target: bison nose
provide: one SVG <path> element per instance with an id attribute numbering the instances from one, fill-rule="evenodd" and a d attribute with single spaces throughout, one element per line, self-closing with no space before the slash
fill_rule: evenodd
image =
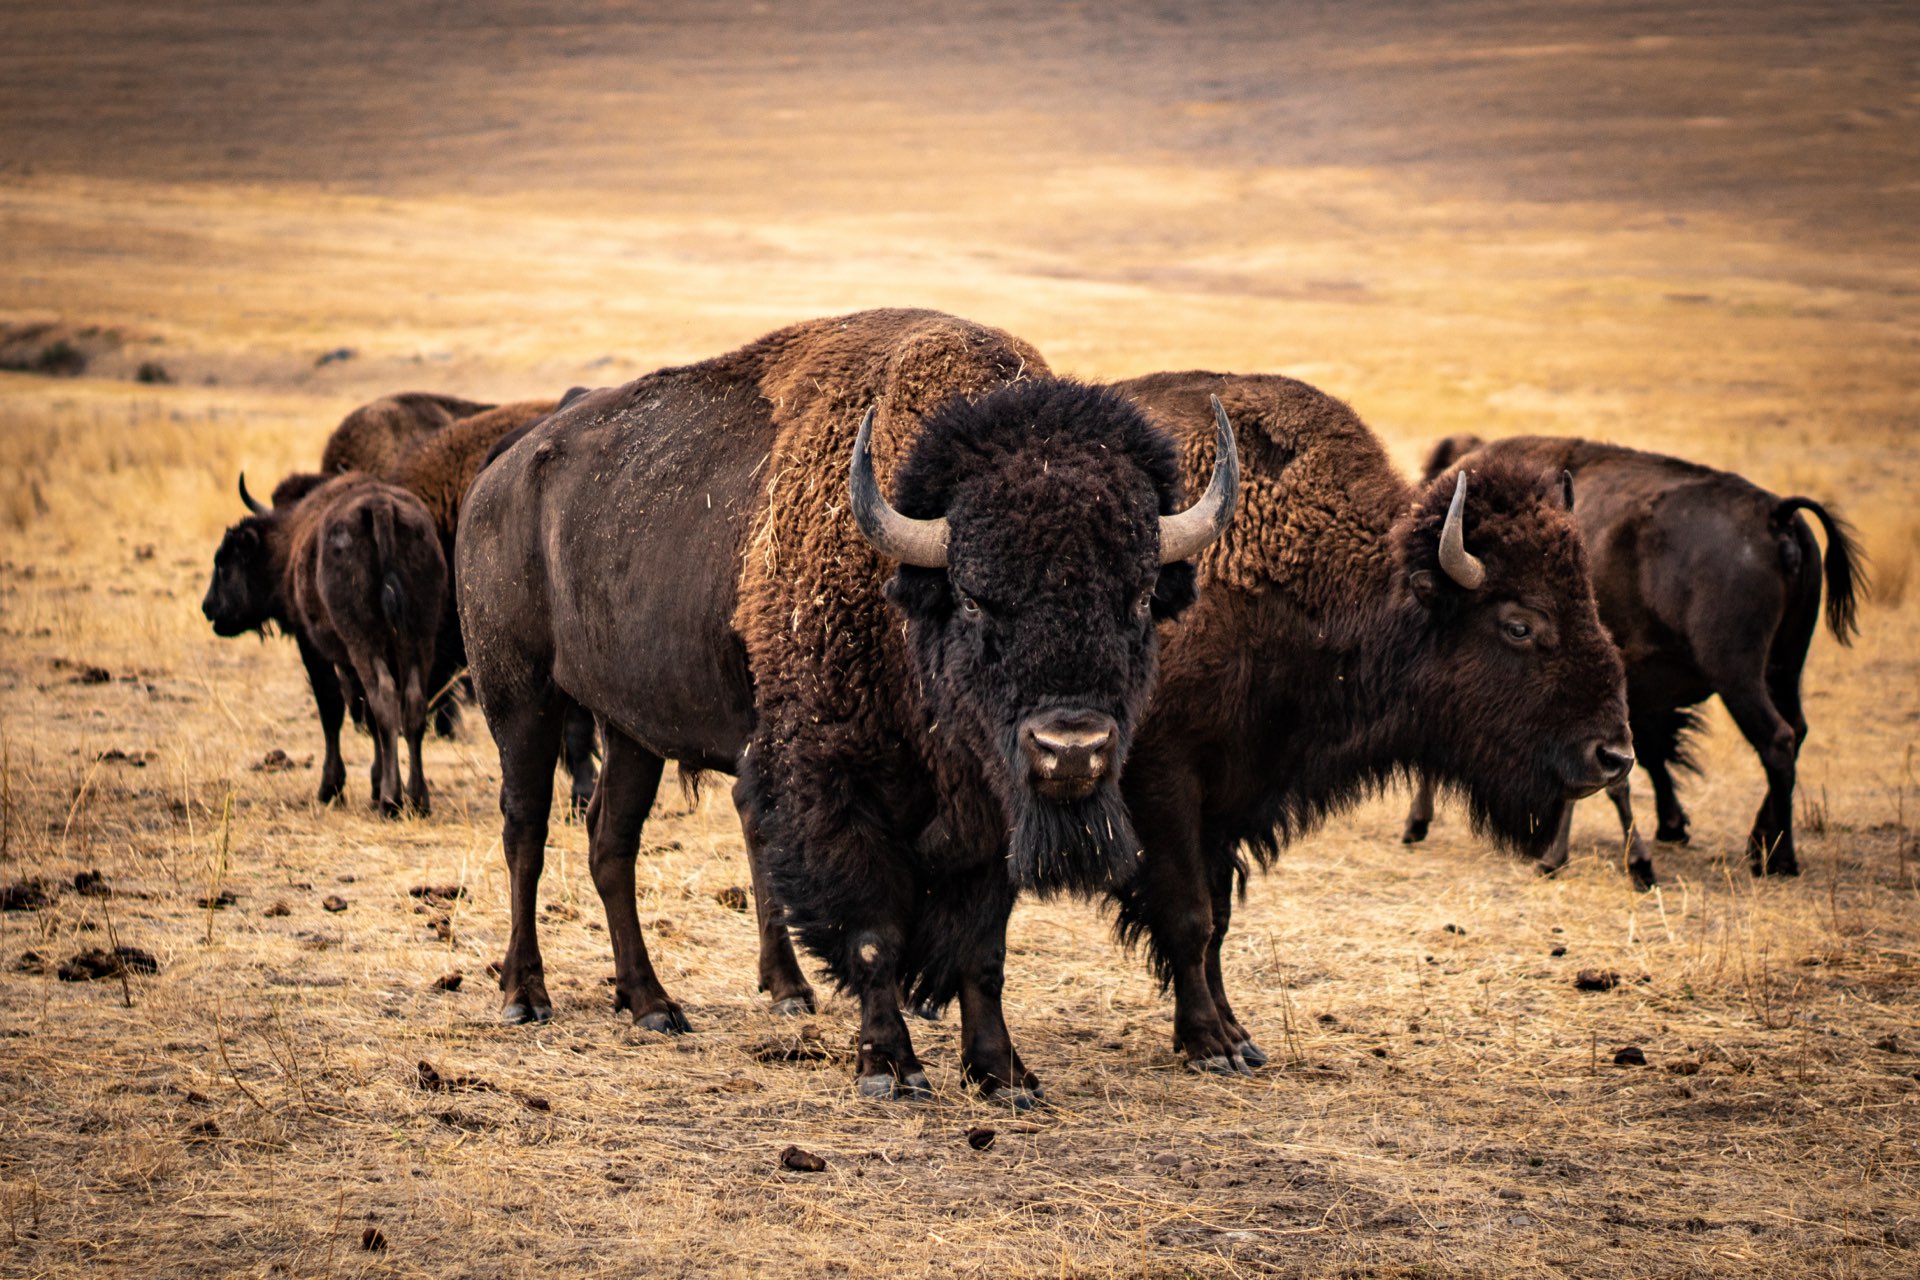
<path id="1" fill-rule="evenodd" d="M 1105 777 L 1113 767 L 1118 731 L 1113 718 L 1091 711 L 1048 711 L 1028 717 L 1021 726 L 1020 743 L 1028 759 L 1032 775 L 1039 780 L 1062 784 L 1091 784 Z"/>
<path id="2" fill-rule="evenodd" d="M 1624 750 L 1604 743 L 1596 745 L 1594 753 L 1596 762 L 1601 771 L 1606 777 L 1609 785 L 1626 776 L 1634 762 L 1634 756 L 1631 750 Z"/>

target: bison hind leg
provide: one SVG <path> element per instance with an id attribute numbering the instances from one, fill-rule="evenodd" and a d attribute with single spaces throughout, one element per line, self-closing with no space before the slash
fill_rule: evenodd
<path id="1" fill-rule="evenodd" d="M 407 802 L 413 812 L 422 817 L 430 815 L 430 799 L 424 774 L 423 745 L 428 715 L 426 694 L 423 685 L 421 668 L 417 665 L 412 665 L 402 699 L 403 726 L 409 753 L 409 776 L 407 786 Z"/>

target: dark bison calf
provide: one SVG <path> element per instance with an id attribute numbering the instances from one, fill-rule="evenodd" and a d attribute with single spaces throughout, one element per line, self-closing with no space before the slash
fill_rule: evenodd
<path id="1" fill-rule="evenodd" d="M 376 751 L 371 777 L 374 804 L 390 817 L 403 808 L 396 735 L 404 732 L 411 757 L 405 802 L 422 815 L 430 808 L 421 757 L 435 636 L 447 592 L 447 568 L 431 518 L 417 497 L 358 472 L 335 477 L 292 478 L 277 488 L 278 504 L 270 509 L 250 498 L 242 478 L 239 492 L 252 514 L 226 531 L 202 608 L 218 635 L 235 636 L 274 623 L 295 637 L 312 686 L 326 742 L 318 799 L 325 803 L 339 797 L 345 781 L 338 736 L 348 692 L 364 698 Z"/>
<path id="2" fill-rule="evenodd" d="M 1808 731 L 1800 700 L 1801 669 L 1820 618 L 1823 575 L 1828 630 L 1844 645 L 1857 631 L 1857 602 L 1866 592 L 1863 558 L 1849 525 L 1807 497 L 1780 498 L 1739 476 L 1678 459 L 1574 438 L 1517 437 L 1486 444 L 1469 435 L 1440 441 L 1427 465 L 1427 475 L 1496 460 L 1569 477 L 1574 517 L 1586 544 L 1600 616 L 1623 654 L 1634 751 L 1654 785 L 1659 841 L 1686 843 L 1689 819 L 1676 797 L 1672 768 L 1691 768 L 1684 737 L 1698 725 L 1696 705 L 1717 694 L 1763 762 L 1769 785 L 1748 839 L 1747 851 L 1754 874 L 1798 874 L 1791 816 L 1797 757 Z M 1628 779 L 1609 787 L 1629 848 L 1629 869 L 1642 888 L 1655 881 L 1651 859 L 1633 821 Z M 1432 814 L 1432 785 L 1422 782 L 1403 837 L 1409 843 L 1424 839 Z M 1555 870 L 1566 861 L 1570 805 L 1555 844 L 1541 860 L 1542 870 Z M 1824 576 L 1822 554 L 1800 511 L 1812 513 L 1826 530 Z"/>

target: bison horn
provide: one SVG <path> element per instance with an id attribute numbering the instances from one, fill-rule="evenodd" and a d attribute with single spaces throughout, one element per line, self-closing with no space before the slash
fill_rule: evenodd
<path id="1" fill-rule="evenodd" d="M 1168 564 L 1190 558 L 1218 538 L 1227 526 L 1234 512 L 1239 484 L 1239 467 L 1234 434 L 1227 415 L 1217 395 L 1209 398 L 1216 418 L 1216 458 L 1209 486 L 1199 500 L 1185 511 L 1160 518 L 1160 563 Z"/>
<path id="2" fill-rule="evenodd" d="M 245 483 L 244 472 L 239 475 L 239 495 L 249 511 L 256 515 L 267 515 L 269 510 L 250 494 Z"/>
<path id="3" fill-rule="evenodd" d="M 1440 540 L 1439 557 L 1442 568 L 1459 585 L 1470 590 L 1479 588 L 1485 580 L 1486 572 L 1484 563 L 1465 548 L 1463 531 L 1464 511 L 1467 489 L 1467 473 L 1463 470 L 1458 473 L 1458 479 Z"/>
<path id="4" fill-rule="evenodd" d="M 873 472 L 870 445 L 875 409 L 870 407 L 861 421 L 853 451 L 850 478 L 850 494 L 853 515 L 860 533 L 877 551 L 904 564 L 939 570 L 947 566 L 948 526 L 946 518 L 922 519 L 907 517 L 895 510 L 881 493 Z"/>

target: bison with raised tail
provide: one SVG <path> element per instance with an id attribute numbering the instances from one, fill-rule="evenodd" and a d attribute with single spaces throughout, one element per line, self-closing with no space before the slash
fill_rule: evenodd
<path id="1" fill-rule="evenodd" d="M 1575 438 L 1516 437 L 1487 444 L 1467 435 L 1441 441 L 1428 462 L 1428 474 L 1483 465 L 1522 466 L 1570 477 L 1574 518 L 1585 539 L 1601 617 L 1623 653 L 1634 750 L 1653 783 L 1660 841 L 1685 843 L 1689 819 L 1677 799 L 1671 769 L 1690 767 L 1684 736 L 1698 725 L 1694 706 L 1717 694 L 1765 768 L 1769 788 L 1746 841 L 1752 873 L 1798 874 L 1792 827 L 1796 761 L 1808 731 L 1800 700 L 1800 679 L 1810 643 L 1819 624 L 1824 576 L 1827 625 L 1835 640 L 1848 645 L 1856 629 L 1857 597 L 1864 589 L 1862 558 L 1849 525 L 1808 497 L 1779 497 L 1738 476 L 1674 458 Z M 1634 823 L 1627 780 L 1608 789 L 1618 812 L 1634 880 L 1644 888 L 1655 880 L 1651 858 Z M 1422 781 L 1403 836 L 1409 843 L 1424 837 L 1433 812 L 1432 784 Z M 1567 821 L 1541 865 L 1556 870 L 1567 857 Z M 1819 519 L 1828 540 L 1824 559 L 1801 511 Z"/>
<path id="2" fill-rule="evenodd" d="M 431 518 L 413 495 L 358 472 L 332 477 L 305 476 L 281 483 L 272 509 L 253 500 L 241 479 L 240 495 L 252 514 L 225 532 L 202 609 L 219 636 L 234 636 L 275 624 L 296 638 L 321 718 L 325 749 L 318 799 L 324 804 L 338 797 L 345 782 L 338 737 L 348 695 L 364 697 L 376 752 L 371 777 L 374 804 L 387 816 L 398 815 L 404 805 L 423 815 L 430 809 L 421 753 L 435 637 L 447 590 L 446 568 Z M 396 739 L 404 735 L 410 752 L 409 778 L 402 796 Z"/>
<path id="3" fill-rule="evenodd" d="M 1174 989 L 1176 1045 L 1196 1069 L 1242 1072 L 1267 1060 L 1233 1012 L 1222 982 L 1220 956 L 1245 849 L 1265 864 L 1290 837 L 1410 770 L 1443 779 L 1464 792 L 1477 826 L 1536 853 L 1553 837 L 1564 804 L 1614 782 L 1632 766 L 1621 662 L 1596 613 L 1584 553 L 1558 484 L 1532 465 L 1488 458 L 1415 487 L 1399 477 L 1373 433 L 1344 404 L 1290 378 L 1193 373 L 1151 375 L 1116 386 L 1180 441 L 1190 483 L 1205 472 L 1216 395 L 1236 425 L 1243 462 L 1243 501 L 1232 529 L 1199 557 L 1200 602 L 1168 637 L 1150 713 L 1140 728 L 1122 787 L 1145 852 L 1139 873 L 1119 891 L 1122 937 L 1147 939 L 1156 973 Z"/>
<path id="4" fill-rule="evenodd" d="M 632 859 L 665 761 L 742 774 L 736 790 L 762 913 L 762 987 L 789 1008 L 810 1002 L 764 876 L 770 864 L 801 935 L 863 1004 L 857 1077 L 865 1094 L 915 1097 L 927 1088 L 898 1009 L 901 991 L 962 1002 L 965 1072 L 984 1088 L 1028 1100 L 1038 1085 L 1013 1052 L 999 1004 L 1006 918 L 1019 887 L 1105 887 L 1131 871 L 1136 847 L 1115 784 L 1154 671 L 1155 624 L 1192 600 L 1191 556 L 1219 534 L 1232 510 L 1235 453 L 1223 418 L 1216 425 L 1218 456 L 1206 495 L 1184 511 L 1172 447 L 1119 397 L 1049 377 L 1037 351 L 1007 334 L 928 311 L 881 311 L 793 326 L 728 355 L 590 394 L 527 433 L 481 473 L 467 499 L 457 545 L 463 629 L 479 698 L 502 754 L 503 839 L 511 871 L 513 925 L 501 981 L 509 1021 L 551 1015 L 533 923 L 561 710 L 571 702 L 592 709 L 606 733 L 606 763 L 589 812 L 591 864 L 616 952 L 616 1001 L 646 1027 L 684 1030 L 687 1020 L 651 971 L 635 910 Z"/>

